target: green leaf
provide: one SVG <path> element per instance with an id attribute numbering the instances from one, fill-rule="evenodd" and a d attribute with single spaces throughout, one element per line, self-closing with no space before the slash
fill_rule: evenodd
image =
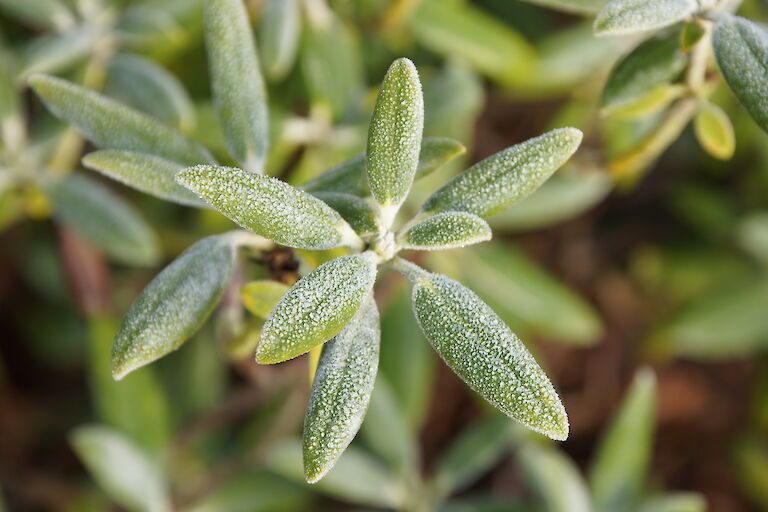
<path id="1" fill-rule="evenodd" d="M 260 24 L 259 43 L 264 70 L 268 78 L 275 81 L 282 80 L 291 70 L 295 61 L 301 33 L 301 16 L 299 0 L 266 0 Z"/>
<path id="2" fill-rule="evenodd" d="M 366 172 L 366 153 L 361 153 L 332 168 L 301 186 L 304 190 L 311 192 L 339 192 L 359 196 L 366 196 L 370 194 Z M 434 137 L 427 137 L 422 139 L 419 162 L 415 177 L 415 181 L 427 176 L 452 160 L 457 156 L 464 153 L 467 149 L 459 142 L 450 138 Z"/>
<path id="3" fill-rule="evenodd" d="M 320 191 L 312 194 L 339 213 L 342 217 L 355 231 L 359 236 L 368 236 L 376 234 L 380 232 L 381 228 L 376 209 L 370 202 L 360 197 L 354 195 L 336 192 L 324 192 Z"/>
<path id="4" fill-rule="evenodd" d="M 261 74 L 248 15 L 242 0 L 206 0 L 204 15 L 205 27 L 204 32 L 214 99 L 220 124 L 230 153 L 244 168 L 254 172 L 262 173 L 267 151 L 269 130 L 265 88 Z"/>
<path id="5" fill-rule="evenodd" d="M 443 211 L 463 211 L 484 217 L 498 213 L 532 193 L 569 159 L 578 147 L 582 139 L 582 132 L 574 128 L 560 128 L 501 151 L 476 164 L 457 176 L 426 200 L 422 210 L 428 213 L 437 213 Z"/>
<path id="6" fill-rule="evenodd" d="M 683 51 L 687 53 L 691 51 L 693 48 L 702 38 L 707 32 L 705 27 L 700 20 L 696 19 L 695 20 L 685 23 L 680 33 L 680 45 Z"/>
<path id="7" fill-rule="evenodd" d="M 688 62 L 688 58 L 681 48 L 678 32 L 673 32 L 665 35 L 653 37 L 643 42 L 626 56 L 622 58 L 613 70 L 603 92 L 602 105 L 604 112 L 609 114 L 613 111 L 622 109 L 632 105 L 658 87 L 672 82 L 678 78 L 685 68 Z"/>
<path id="8" fill-rule="evenodd" d="M 16 87 L 15 64 L 13 55 L 0 45 L 0 149 L 12 153 L 20 150 L 24 143 L 26 129 L 22 120 L 20 94 Z"/>
<path id="9" fill-rule="evenodd" d="M 195 113 L 192 101 L 184 87 L 176 77 L 149 59 L 131 54 L 118 54 L 110 59 L 108 77 L 105 87 L 106 94 L 156 118 L 184 132 L 189 132 L 195 125 Z"/>
<path id="10" fill-rule="evenodd" d="M 723 14 L 716 25 L 713 35 L 713 46 L 715 59 L 721 72 L 729 86 L 744 107 L 763 130 L 768 131 L 768 59 L 768 36 L 764 29 L 743 18 Z"/>
<path id="11" fill-rule="evenodd" d="M 544 504 L 543 509 L 549 512 L 592 512 L 593 509 L 586 484 L 575 464 L 562 452 L 552 447 L 538 446 L 531 443 L 521 449 L 519 454 L 520 462 L 534 491 L 540 500 Z"/>
<path id="12" fill-rule="evenodd" d="M 473 483 L 502 459 L 511 445 L 512 435 L 512 426 L 508 418 L 501 416 L 494 415 L 470 426 L 460 433 L 442 455 L 437 463 L 434 474 L 434 485 L 439 496 L 445 496 L 462 490 Z"/>
<path id="13" fill-rule="evenodd" d="M 403 202 L 411 188 L 418 165 L 421 146 L 424 113 L 423 96 L 417 70 L 410 60 L 402 58 L 395 61 L 388 70 L 378 95 L 369 127 L 367 153 L 367 175 L 372 194 L 382 207 L 385 225 L 390 226 L 399 205 Z"/>
<path id="14" fill-rule="evenodd" d="M 379 316 L 373 296 L 369 296 L 356 314 L 340 332 L 324 345 L 314 380 L 304 423 L 303 444 L 305 478 L 308 483 L 314 483 L 321 479 L 334 465 L 357 433 L 363 420 L 372 393 L 378 365 L 380 334 Z"/>
<path id="15" fill-rule="evenodd" d="M 638 512 L 707 512 L 707 502 L 704 496 L 700 494 L 692 492 L 676 492 L 653 497 L 643 501 L 642 505 L 639 507 Z"/>
<path id="16" fill-rule="evenodd" d="M 663 28 L 674 24 L 693 14 L 699 10 L 698 0 L 611 0 L 598 14 L 594 23 L 594 30 L 596 35 L 618 35 Z"/>
<path id="17" fill-rule="evenodd" d="M 602 438 L 593 461 L 589 478 L 595 503 L 600 510 L 616 510 L 631 509 L 639 500 L 644 489 L 652 449 L 655 425 L 657 392 L 655 376 L 650 369 L 638 371 L 621 405 Z"/>
<path id="18" fill-rule="evenodd" d="M 442 212 L 417 223 L 398 236 L 398 240 L 404 249 L 423 250 L 438 250 L 462 247 L 490 240 L 492 236 L 491 229 L 483 219 L 470 213 L 462 212 Z"/>
<path id="19" fill-rule="evenodd" d="M 603 7 L 607 0 L 525 0 L 527 2 L 562 11 L 578 14 L 593 14 L 598 12 Z"/>
<path id="20" fill-rule="evenodd" d="M 479 297 L 461 284 L 442 275 L 430 273 L 404 260 L 397 259 L 394 266 L 412 282 L 414 311 L 421 328 L 432 345 L 449 366 L 473 389 L 501 411 L 532 429 L 554 439 L 563 440 L 568 436 L 568 420 L 564 409 L 550 381 L 521 341 Z"/>
<path id="21" fill-rule="evenodd" d="M 728 160 L 733 156 L 735 149 L 735 138 L 734 129 L 729 117 L 720 107 L 712 103 L 704 102 L 694 120 L 694 132 L 697 139 L 706 152 L 715 158 L 722 160 Z"/>
<path id="22" fill-rule="evenodd" d="M 95 480 L 107 495 L 117 504 L 131 511 L 142 512 L 167 512 L 171 510 L 170 499 L 165 479 L 159 468 L 135 445 L 118 433 L 102 426 L 90 425 L 76 428 L 70 435 L 72 447 Z"/>
<path id="23" fill-rule="evenodd" d="M 258 469 L 245 472 L 240 472 L 210 492 L 200 501 L 183 512 L 295 512 L 301 510 L 311 510 L 313 505 L 312 494 L 306 489 L 264 469 Z"/>
<path id="24" fill-rule="evenodd" d="M 177 182 L 196 193 L 222 213 L 243 227 L 283 245 L 302 249 L 321 250 L 347 245 L 359 247 L 362 243 L 353 230 L 340 214 L 318 199 L 277 179 L 235 168 L 201 165 L 186 169 L 177 174 Z"/>
<path id="25" fill-rule="evenodd" d="M 61 30 L 68 29 L 75 25 L 76 20 L 71 11 L 67 8 L 66 4 L 58 0 L 31 0 L 27 1 L 9 0 L 0 0 L 0 10 L 12 16 L 23 23 L 27 24 L 34 27 Z"/>
<path id="26" fill-rule="evenodd" d="M 88 57 L 95 42 L 92 32 L 85 27 L 79 27 L 62 34 L 53 34 L 33 39 L 20 51 L 21 70 L 19 76 L 25 78 L 34 73 L 58 73 L 69 71 Z"/>
<path id="27" fill-rule="evenodd" d="M 94 92 L 60 79 L 44 75 L 35 75 L 29 78 L 29 83 L 56 116 L 71 124 L 96 146 L 107 149 L 117 149 L 150 153 L 183 164 L 190 165 L 202 162 L 211 162 L 212 158 L 205 148 L 191 141 L 174 129 L 133 109 Z"/>
<path id="28" fill-rule="evenodd" d="M 189 206 L 206 207 L 207 203 L 176 182 L 175 175 L 185 166 L 160 157 L 138 152 L 119 150 L 99 150 L 86 155 L 82 160 L 82 164 L 87 168 L 95 170 L 113 179 L 138 190 L 166 200 Z"/>
<path id="29" fill-rule="evenodd" d="M 249 312 L 258 317 L 263 318 L 267 318 L 283 296 L 286 294 L 290 287 L 283 283 L 275 281 L 265 280 L 248 282 L 241 290 L 241 298 L 244 305 Z"/>
<path id="30" fill-rule="evenodd" d="M 61 181 L 52 183 L 47 187 L 53 202 L 54 217 L 118 262 L 133 265 L 151 265 L 159 258 L 158 239 L 153 231 L 130 205 L 101 184 L 78 174 L 74 174 Z"/>
<path id="31" fill-rule="evenodd" d="M 135 369 L 150 363 L 178 348 L 203 324 L 223 295 L 233 268 L 235 256 L 234 236 L 237 232 L 205 238 L 192 245 L 158 275 L 145 289 L 133 304 L 124 319 L 113 345 L 112 372 L 115 379 L 120 379 Z"/>
<path id="32" fill-rule="evenodd" d="M 372 289 L 376 276 L 376 256 L 370 251 L 364 253 L 339 257 L 322 265 L 296 283 L 280 301 L 268 318 L 262 330 L 260 343 L 256 353 L 256 362 L 264 364 L 278 363 L 298 356 L 338 334 L 362 306 Z"/>

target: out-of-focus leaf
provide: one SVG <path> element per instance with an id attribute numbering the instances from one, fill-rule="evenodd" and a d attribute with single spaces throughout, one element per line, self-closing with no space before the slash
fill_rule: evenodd
<path id="1" fill-rule="evenodd" d="M 158 241 L 156 235 L 134 209 L 104 186 L 81 175 L 74 174 L 61 181 L 50 184 L 48 188 L 52 198 L 55 218 L 83 237 L 112 258 L 122 263 L 133 265 L 151 265 L 159 258 Z"/>
<path id="2" fill-rule="evenodd" d="M 458 58 L 448 58 L 437 74 L 423 76 L 424 82 L 425 121 L 424 128 L 424 135 L 439 135 L 451 137 L 464 142 L 473 140 L 473 129 L 476 119 L 484 105 L 485 91 L 482 79 L 464 62 Z M 430 137 L 424 137 L 423 144 L 428 141 Z M 417 179 L 420 174 L 417 170 Z"/>
<path id="3" fill-rule="evenodd" d="M 535 55 L 534 50 L 524 37 L 516 31 L 480 9 L 464 2 L 450 2 L 438 0 L 423 0 L 409 19 L 410 27 L 416 38 L 425 46 L 437 53 L 449 57 L 459 57 L 475 69 L 504 85 L 513 86 L 527 81 L 531 73 Z"/>
<path id="4" fill-rule="evenodd" d="M 593 510 L 586 484 L 574 463 L 558 450 L 551 447 L 538 446 L 531 444 L 520 449 L 519 458 L 522 466 L 532 487 L 548 512 L 589 512 Z"/>
<path id="5" fill-rule="evenodd" d="M 484 473 L 491 469 L 505 454 L 511 443 L 512 426 L 508 418 L 495 415 L 487 419 L 482 420 L 462 431 L 442 455 L 434 472 L 434 486 L 439 496 L 446 496 L 452 493 L 460 491 L 471 484 Z"/>
<path id="6" fill-rule="evenodd" d="M 668 34 L 650 38 L 639 45 L 620 61 L 613 70 L 603 92 L 602 105 L 605 112 L 610 113 L 614 110 L 624 109 L 636 103 L 638 99 L 644 97 L 658 87 L 672 82 L 680 75 L 687 65 L 688 59 L 681 49 L 678 32 L 673 32 Z"/>
<path id="7" fill-rule="evenodd" d="M 694 20 L 684 24 L 683 28 L 680 33 L 680 45 L 683 51 L 687 53 L 697 44 L 706 33 L 706 29 L 699 20 Z"/>
<path id="8" fill-rule="evenodd" d="M 398 237 L 399 241 L 405 249 L 422 250 L 441 250 L 462 247 L 490 240 L 492 235 L 490 226 L 482 218 L 470 213 L 449 211 L 439 213 L 413 225 Z"/>
<path id="9" fill-rule="evenodd" d="M 189 248 L 159 274 L 145 289 L 130 308 L 114 341 L 112 371 L 114 377 L 119 380 L 132 371 L 153 361 L 179 348 L 205 321 L 222 297 L 233 268 L 235 253 L 235 233 L 204 238 Z"/>
<path id="10" fill-rule="evenodd" d="M 419 161 L 423 128 L 424 107 L 421 85 L 416 68 L 410 60 L 402 58 L 395 61 L 388 70 L 380 89 L 369 126 L 366 169 L 370 188 L 373 196 L 381 206 L 383 223 L 389 227 L 399 206 L 405 199 L 412 185 Z"/>
<path id="11" fill-rule="evenodd" d="M 186 169 L 177 174 L 177 182 L 196 193 L 222 213 L 243 227 L 283 245 L 298 248 L 317 250 L 329 249 L 343 245 L 361 246 L 360 239 L 340 214 L 320 200 L 277 179 L 235 168 L 201 165 Z"/>
<path id="12" fill-rule="evenodd" d="M 278 363 L 298 356 L 327 341 L 339 333 L 342 329 L 355 315 L 371 292 L 377 273 L 375 253 L 368 251 L 364 253 L 339 257 L 322 265 L 296 283 L 283 297 L 267 319 L 261 334 L 261 340 L 256 353 L 256 361 L 263 364 Z"/>
<path id="13" fill-rule="evenodd" d="M 241 294 L 242 301 L 248 311 L 254 315 L 261 318 L 267 318 L 270 313 L 289 289 L 289 286 L 276 281 L 266 280 L 261 281 L 255 281 L 247 283 L 242 289 Z"/>
<path id="14" fill-rule="evenodd" d="M 612 188 L 612 181 L 609 174 L 604 169 L 596 168 L 581 172 L 560 172 L 547 181 L 524 201 L 513 205 L 508 209 L 487 219 L 493 229 L 517 231 L 542 228 L 575 217 L 599 203 L 609 194 Z"/>
<path id="15" fill-rule="evenodd" d="M 178 184 L 175 179 L 175 175 L 185 166 L 161 157 L 132 151 L 116 150 L 100 150 L 88 154 L 82 160 L 82 164 L 86 167 L 97 171 L 124 184 L 141 191 L 163 199 L 190 206 L 204 207 L 208 204 L 190 191 Z"/>
<path id="16" fill-rule="evenodd" d="M 636 97 L 632 100 L 615 107 L 606 109 L 605 111 L 616 117 L 631 119 L 647 117 L 657 114 L 665 109 L 674 101 L 684 96 L 689 92 L 687 86 L 682 84 L 662 84 Z"/>
<path id="17" fill-rule="evenodd" d="M 567 12 L 579 14 L 593 14 L 598 12 L 603 7 L 607 0 L 524 0 L 524 1 Z"/>
<path id="18" fill-rule="evenodd" d="M 188 165 L 204 162 L 211 162 L 212 158 L 205 148 L 191 141 L 174 129 L 146 115 L 94 92 L 63 80 L 45 75 L 34 75 L 28 80 L 32 87 L 56 116 L 71 124 L 96 146 L 107 149 L 117 149 L 149 153 Z"/>
<path id="19" fill-rule="evenodd" d="M 582 132 L 574 128 L 562 128 L 550 132 L 499 152 L 476 164 L 457 176 L 434 194 L 426 201 L 422 209 L 425 213 L 437 213 L 443 211 L 465 211 L 482 217 L 486 217 L 500 212 L 529 195 L 534 191 L 568 160 L 578 147 L 582 138 Z"/>
<path id="20" fill-rule="evenodd" d="M 105 493 L 116 503 L 131 511 L 142 512 L 166 512 L 171 510 L 169 494 L 164 476 L 158 467 L 133 443 L 118 433 L 103 426 L 94 425 L 77 427 L 71 434 L 71 445 L 90 473 Z"/>
<path id="21" fill-rule="evenodd" d="M 749 437 L 742 440 L 737 444 L 734 455 L 737 481 L 751 502 L 763 509 L 768 508 L 768 489 L 765 485 L 768 474 L 768 446 L 760 440 L 753 437 Z"/>
<path id="22" fill-rule="evenodd" d="M 246 8 L 241 0 L 206 0 L 204 13 L 205 27 L 205 41 L 214 99 L 220 124 L 230 152 L 245 169 L 262 174 L 267 151 L 269 130 L 265 88 L 261 74 L 254 41 Z"/>
<path id="23" fill-rule="evenodd" d="M 712 103 L 706 102 L 701 107 L 698 113 L 694 119 L 694 130 L 697 139 L 703 148 L 712 156 L 721 160 L 728 160 L 733 156 L 735 149 L 735 138 L 734 129 L 729 117 L 720 107 Z"/>
<path id="24" fill-rule="evenodd" d="M 652 450 L 656 412 L 656 380 L 652 370 L 644 369 L 637 373 L 623 401 L 602 438 L 592 464 L 590 478 L 593 499 L 598 509 L 614 511 L 633 510 L 640 498 L 644 487 Z"/>
<path id="25" fill-rule="evenodd" d="M 0 46 L 0 148 L 8 152 L 14 152 L 19 150 L 23 143 L 25 135 L 25 130 L 20 111 L 21 99 L 15 83 L 15 62 L 10 52 Z"/>
<path id="26" fill-rule="evenodd" d="M 283 79 L 293 67 L 295 61 L 301 34 L 301 16 L 299 0 L 267 0 L 264 5 L 264 10 L 260 24 L 259 43 L 263 65 L 267 76 L 271 80 L 278 81 Z"/>
<path id="27" fill-rule="evenodd" d="M 368 453 L 351 446 L 345 452 L 331 471 L 320 481 L 312 486 L 312 490 L 358 505 L 365 505 L 376 507 L 398 508 L 403 502 L 403 490 L 390 472 Z M 301 463 L 302 457 L 302 446 L 300 440 L 289 440 L 282 442 L 273 449 L 267 464 L 269 468 L 294 481 L 301 482 L 305 480 Z"/>
<path id="28" fill-rule="evenodd" d="M 532 429 L 554 439 L 563 440 L 568 436 L 568 421 L 565 411 L 553 386 L 528 350 L 503 321 L 473 292 L 459 283 L 439 274 L 430 273 L 402 259 L 396 259 L 395 268 L 406 276 L 413 285 L 414 311 L 420 326 L 432 345 L 445 361 L 468 385 L 501 411 Z"/>
<path id="29" fill-rule="evenodd" d="M 313 509 L 312 496 L 309 491 L 281 477 L 264 470 L 256 470 L 237 475 L 207 495 L 199 502 L 195 504 L 184 512 L 293 512 Z"/>
<path id="30" fill-rule="evenodd" d="M 27 46 L 22 49 L 20 57 L 21 65 L 20 77 L 26 78 L 34 73 L 58 73 L 69 70 L 88 56 L 94 43 L 92 34 L 82 26 L 62 34 L 53 34 L 33 39 Z"/>
<path id="31" fill-rule="evenodd" d="M 185 132 L 189 132 L 195 124 L 195 113 L 192 101 L 184 87 L 176 77 L 150 60 L 133 54 L 118 54 L 110 59 L 108 77 L 105 87 L 106 94 Z"/>
<path id="32" fill-rule="evenodd" d="M 345 327 L 324 345 L 315 376 L 304 423 L 303 446 L 305 477 L 309 483 L 316 483 L 332 468 L 357 433 L 363 421 L 372 393 L 378 365 L 380 336 L 379 314 L 371 294 Z"/>
<path id="33" fill-rule="evenodd" d="M 737 236 L 739 243 L 742 247 L 756 258 L 768 264 L 768 212 L 760 211 L 751 214 L 740 221 L 737 230 Z"/>
<path id="34" fill-rule="evenodd" d="M 721 72 L 729 86 L 744 107 L 763 130 L 768 131 L 768 72 L 768 36 L 764 29 L 743 18 L 723 14 L 717 23 L 713 35 L 713 46 L 715 58 Z"/>
<path id="35" fill-rule="evenodd" d="M 501 497 L 490 495 L 479 494 L 465 497 L 450 499 L 452 500 L 436 509 L 440 512 L 533 512 L 535 509 L 511 500 L 507 497 Z"/>
<path id="36" fill-rule="evenodd" d="M 366 196 L 370 194 L 366 172 L 366 153 L 361 153 L 334 167 L 302 185 L 301 188 L 310 192 L 337 192 L 360 196 Z M 452 160 L 457 156 L 465 152 L 464 145 L 452 139 L 440 137 L 427 137 L 422 139 L 419 161 L 415 176 L 416 180 L 427 176 Z"/>
<path id="37" fill-rule="evenodd" d="M 376 208 L 367 200 L 354 195 L 336 192 L 314 192 L 313 195 L 327 204 L 341 215 L 344 220 L 354 229 L 356 233 L 362 237 L 373 235 L 381 231 L 380 221 L 377 214 Z"/>
<path id="38" fill-rule="evenodd" d="M 58 0 L 32 0 L 28 1 L 10 0 L 0 0 L 0 10 L 5 12 L 22 22 L 34 27 L 60 30 L 65 30 L 71 28 L 75 23 L 75 18 L 65 3 Z"/>
<path id="39" fill-rule="evenodd" d="M 611 0 L 599 12 L 594 23 L 595 34 L 600 36 L 625 34 L 663 28 L 674 24 L 695 13 L 700 8 L 696 0 Z"/>
<path id="40" fill-rule="evenodd" d="M 691 492 L 678 492 L 652 497 L 643 501 L 638 511 L 641 512 L 707 512 L 707 502 L 703 495 Z"/>

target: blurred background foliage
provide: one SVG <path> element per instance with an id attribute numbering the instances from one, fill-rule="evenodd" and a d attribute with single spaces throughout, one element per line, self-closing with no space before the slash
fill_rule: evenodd
<path id="1" fill-rule="evenodd" d="M 315 486 L 304 485 L 298 437 L 308 389 L 306 357 L 276 367 L 256 366 L 250 358 L 266 308 L 233 286 L 210 324 L 177 353 L 116 383 L 109 374 L 111 342 L 123 312 L 160 267 L 200 237 L 227 229 L 229 221 L 208 210 L 189 210 L 110 183 L 78 166 L 85 142 L 54 119 L 26 89 L 25 78 L 34 71 L 58 74 L 155 116 L 205 144 L 226 162 L 225 146 L 212 109 L 202 35 L 201 0 L 0 0 L 0 408 L 0 510 L 256 511 L 365 510 L 685 512 L 768 510 L 768 144 L 765 136 L 724 85 L 716 84 L 711 97 L 731 119 L 736 143 L 731 159 L 717 160 L 698 146 L 693 126 L 686 129 L 628 186 L 609 171 L 612 159 L 658 128 L 655 117 L 627 120 L 601 112 L 601 95 L 611 69 L 643 37 L 595 38 L 591 21 L 603 0 L 255 0 L 247 2 L 268 87 L 272 143 L 266 172 L 298 185 L 364 150 L 367 124 L 378 82 L 393 58 L 408 55 L 420 69 L 425 98 L 425 135 L 455 137 L 468 148 L 464 156 L 418 184 L 411 210 L 440 183 L 467 164 L 554 127 L 572 125 L 587 134 L 578 155 L 528 200 L 489 220 L 498 236 L 491 244 L 425 257 L 425 265 L 467 282 L 530 345 L 561 392 L 573 426 L 570 440 L 555 446 L 483 406 L 432 353 L 411 317 L 405 283 L 390 276 L 378 297 L 384 322 L 380 377 L 361 433 L 327 478 Z M 305 268 L 322 263 L 317 257 L 283 250 L 239 266 L 235 283 L 265 279 L 291 284 Z M 768 21 L 766 2 L 746 0 L 739 12 L 756 21 Z"/>

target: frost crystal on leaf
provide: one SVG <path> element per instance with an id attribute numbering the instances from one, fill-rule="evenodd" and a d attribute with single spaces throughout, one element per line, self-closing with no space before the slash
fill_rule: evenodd
<path id="1" fill-rule="evenodd" d="M 594 32 L 598 35 L 606 35 L 623 34 L 662 28 L 672 25 L 696 12 L 699 8 L 697 0 L 611 0 L 598 14 L 594 23 Z"/>
<path id="2" fill-rule="evenodd" d="M 443 212 L 426 219 L 409 228 L 401 237 L 400 241 L 403 248 L 419 250 L 437 250 L 463 247 L 465 246 L 490 240 L 492 236 L 491 228 L 483 219 L 473 214 L 462 212 Z"/>
<path id="3" fill-rule="evenodd" d="M 377 274 L 376 256 L 368 250 L 364 253 L 339 257 L 322 265 L 296 283 L 280 301 L 268 318 L 262 330 L 260 343 L 256 352 L 256 361 L 265 364 L 278 363 L 295 357 L 332 338 L 346 325 L 359 309 L 371 291 Z"/>
<path id="4" fill-rule="evenodd" d="M 200 196 L 222 213 L 243 227 L 283 245 L 301 249 L 320 250 L 329 249 L 346 244 L 360 246 L 362 242 L 340 214 L 318 199 L 277 179 L 234 168 L 202 165 L 186 169 L 177 175 L 177 181 Z"/>
<path id="5" fill-rule="evenodd" d="M 379 316 L 373 296 L 369 296 L 354 318 L 332 339 L 324 345 L 314 381 L 304 424 L 304 464 L 306 480 L 311 483 L 317 482 L 333 466 L 359 430 L 371 397 L 378 366 L 380 333 Z"/>

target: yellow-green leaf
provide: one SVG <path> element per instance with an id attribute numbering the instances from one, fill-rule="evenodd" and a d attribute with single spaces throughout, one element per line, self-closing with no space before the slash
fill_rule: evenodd
<path id="1" fill-rule="evenodd" d="M 241 298 L 244 305 L 249 312 L 258 317 L 263 318 L 267 318 L 269 314 L 291 287 L 283 283 L 269 280 L 262 280 L 260 281 L 253 281 L 245 284 L 241 290 Z"/>
<path id="2" fill-rule="evenodd" d="M 720 107 L 714 104 L 708 102 L 703 104 L 701 108 L 694 119 L 694 130 L 697 139 L 702 147 L 712 156 L 721 160 L 728 160 L 733 156 L 735 149 L 735 140 L 734 129 L 728 116 Z"/>

